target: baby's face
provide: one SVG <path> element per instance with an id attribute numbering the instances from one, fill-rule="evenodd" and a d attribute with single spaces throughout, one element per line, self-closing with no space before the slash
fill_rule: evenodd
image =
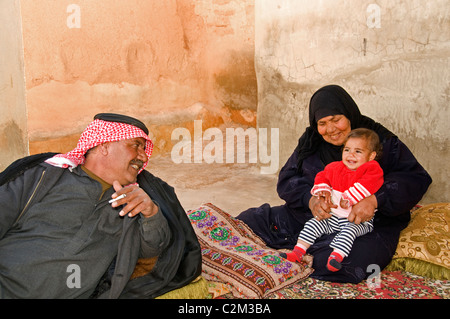
<path id="1" fill-rule="evenodd" d="M 363 138 L 350 138 L 345 144 L 343 149 L 342 158 L 343 162 L 345 166 L 352 170 L 356 170 L 358 168 L 363 164 L 371 160 L 375 159 L 376 155 L 376 152 L 372 151 L 368 148 L 368 141 Z"/>

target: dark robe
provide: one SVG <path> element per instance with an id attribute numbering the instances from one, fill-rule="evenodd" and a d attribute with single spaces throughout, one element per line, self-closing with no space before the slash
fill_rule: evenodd
<path id="1" fill-rule="evenodd" d="M 371 129 L 378 133 L 384 149 L 379 162 L 384 172 L 384 184 L 376 194 L 378 206 L 374 221 L 374 231 L 363 236 L 356 238 L 350 255 L 343 260 L 341 271 L 331 273 L 326 266 L 328 257 L 332 251 L 329 245 L 336 234 L 322 236 L 306 251 L 313 256 L 313 266 L 315 270 L 311 277 L 326 281 L 358 283 L 369 276 L 373 272 L 368 270 L 370 265 L 377 265 L 381 270 L 389 263 L 396 249 L 400 232 L 410 221 L 410 211 L 420 200 L 427 190 L 432 181 L 431 177 L 417 161 L 406 145 L 399 140 L 396 136 L 380 124 L 362 115 L 353 99 L 340 87 L 332 85 L 318 90 L 313 96 L 310 103 L 309 126 L 299 140 L 298 145 L 280 172 L 277 187 L 277 191 L 281 199 L 286 200 L 284 205 L 272 207 L 268 204 L 246 210 L 236 217 L 243 221 L 271 247 L 279 249 L 293 249 L 298 239 L 298 235 L 307 220 L 313 217 L 309 207 L 310 193 L 316 174 L 324 169 L 327 164 L 333 161 L 341 160 L 341 147 L 332 145 L 323 140 L 317 129 L 317 120 L 326 116 L 344 114 L 350 121 L 352 129 L 362 127 Z"/>
<path id="2" fill-rule="evenodd" d="M 143 171 L 138 176 L 138 182 L 141 188 L 158 204 L 172 231 L 172 238 L 165 252 L 158 257 L 156 265 L 150 273 L 130 280 L 139 256 L 139 224 L 137 218 L 125 218 L 121 237 L 117 257 L 105 273 L 92 298 L 154 298 L 174 289 L 180 288 L 188 284 L 201 274 L 201 260 L 200 245 L 184 210 L 178 200 L 173 188 L 147 171 Z M 55 153 L 46 153 L 26 157 L 18 160 L 13 163 L 0 174 L 0 186 L 12 180 L 28 169 L 55 155 Z M 46 175 L 43 189 L 39 192 L 39 196 L 45 196 L 46 190 L 57 181 L 59 169 L 48 168 L 56 173 Z M 39 201 L 39 197 L 32 200 Z"/>

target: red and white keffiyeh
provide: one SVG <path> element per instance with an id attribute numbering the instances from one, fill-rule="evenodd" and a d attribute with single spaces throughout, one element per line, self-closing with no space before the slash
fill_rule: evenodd
<path id="1" fill-rule="evenodd" d="M 153 143 L 147 134 L 142 130 L 134 125 L 118 122 L 114 122 L 95 119 L 82 133 L 75 149 L 65 154 L 59 154 L 45 161 L 54 166 L 65 168 L 72 168 L 85 163 L 85 155 L 88 150 L 94 147 L 107 142 L 112 142 L 141 137 L 146 139 L 145 152 L 149 159 L 153 150 Z M 139 173 L 148 165 L 148 160 L 143 166 Z"/>

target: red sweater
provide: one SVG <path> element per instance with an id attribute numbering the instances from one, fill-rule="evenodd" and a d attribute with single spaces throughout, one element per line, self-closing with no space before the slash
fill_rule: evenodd
<path id="1" fill-rule="evenodd" d="M 384 181 L 383 176 L 383 172 L 378 162 L 372 160 L 362 165 L 355 171 L 347 168 L 342 161 L 333 162 L 326 166 L 324 170 L 318 173 L 315 178 L 314 186 L 311 191 L 312 195 L 316 195 L 321 191 L 327 191 L 333 194 L 333 201 L 339 208 L 340 213 L 334 212 L 339 216 L 346 217 L 351 209 L 345 210 L 338 205 L 342 196 L 342 198 L 349 201 L 351 207 L 363 199 L 375 193 L 382 185 Z"/>

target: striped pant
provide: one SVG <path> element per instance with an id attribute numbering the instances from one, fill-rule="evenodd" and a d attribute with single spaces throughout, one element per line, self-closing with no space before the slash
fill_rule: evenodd
<path id="1" fill-rule="evenodd" d="M 347 218 L 340 218 L 333 215 L 331 218 L 319 221 L 313 218 L 307 221 L 299 236 L 300 239 L 311 245 L 313 245 L 316 239 L 325 234 L 330 234 L 335 232 L 339 232 L 334 238 L 330 245 L 331 248 L 339 250 L 348 256 L 351 250 L 355 238 L 371 232 L 373 229 L 373 219 L 367 222 L 363 223 L 357 225 L 347 220 Z"/>

